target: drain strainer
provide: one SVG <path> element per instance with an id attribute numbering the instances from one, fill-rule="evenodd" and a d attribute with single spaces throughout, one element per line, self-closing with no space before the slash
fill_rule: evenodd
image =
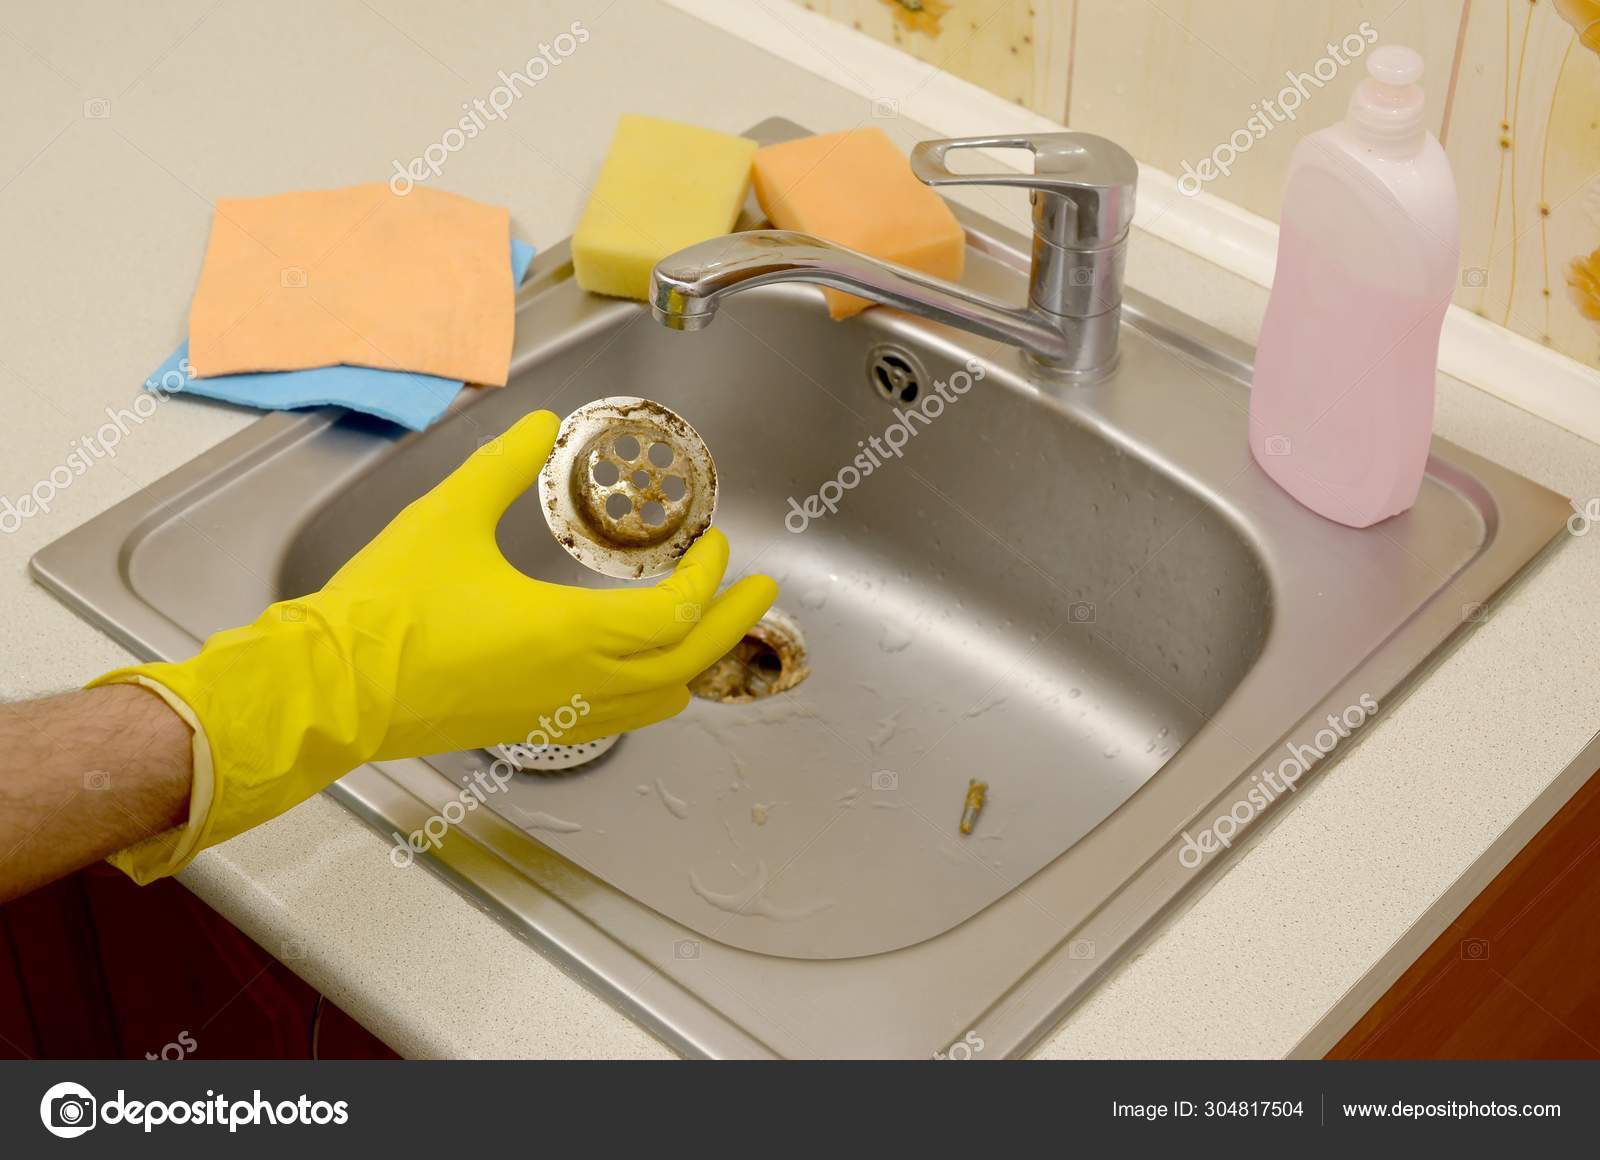
<path id="1" fill-rule="evenodd" d="M 798 623 L 774 606 L 732 649 L 708 669 L 689 682 L 691 692 L 702 699 L 730 703 L 746 703 L 781 693 L 798 685 L 810 675 L 804 642 Z"/>
<path id="2" fill-rule="evenodd" d="M 621 734 L 617 734 L 576 745 L 549 744 L 535 747 L 524 743 L 507 743 L 490 747 L 490 753 L 509 762 L 519 771 L 543 774 L 567 771 L 587 764 L 597 759 L 612 748 L 620 739 Z"/>
<path id="3" fill-rule="evenodd" d="M 641 578 L 665 574 L 711 523 L 715 508 L 717 481 L 715 466 L 705 441 L 686 420 L 659 403 L 634 397 L 611 397 L 590 402 L 563 419 L 554 450 L 538 478 L 541 508 L 554 536 L 570 554 L 589 569 L 615 578 Z"/>

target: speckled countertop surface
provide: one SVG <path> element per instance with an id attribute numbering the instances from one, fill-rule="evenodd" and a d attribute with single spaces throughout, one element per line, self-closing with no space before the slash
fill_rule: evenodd
<path id="1" fill-rule="evenodd" d="M 653 110 L 735 132 L 775 114 L 823 131 L 861 122 L 862 100 L 659 4 L 476 3 L 164 0 L 132 7 L 105 0 L 83 6 L 9 5 L 0 17 L 0 380 L 6 407 L 0 497 L 25 493 L 122 406 L 180 340 L 215 198 L 366 181 L 419 154 L 537 47 L 581 18 L 591 38 L 475 140 L 446 158 L 440 186 L 511 207 L 514 233 L 543 247 L 569 234 L 618 113 Z M 1069 1017 L 1039 1051 L 1045 1057 L 1283 1055 L 1556 777 L 1600 724 L 1600 533 L 1570 540 L 1345 759 L 1318 778 L 1280 822 Z M 411 1056 L 669 1056 L 669 1050 L 431 875 L 394 870 L 383 840 L 323 796 L 200 857 L 182 881 L 401 1052 Z M 0 695 L 15 698 L 62 690 L 129 658 L 29 580 L 25 562 L 36 549 L 251 422 L 250 412 L 178 399 L 132 429 L 116 451 L 59 491 L 50 509 L 0 538 Z M 1447 437 L 1573 497 L 1600 497 L 1600 449 L 1467 386 L 1443 383 L 1437 429 Z M 1254 339 L 1265 291 L 1143 234 L 1132 243 L 1129 283 L 1240 337 Z M 908 121 L 879 122 L 905 145 L 925 134 Z M 673 76 L 672 109 L 663 110 L 659 77 Z"/>

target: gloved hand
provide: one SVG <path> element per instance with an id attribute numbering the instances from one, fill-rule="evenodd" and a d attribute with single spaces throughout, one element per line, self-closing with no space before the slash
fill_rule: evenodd
<path id="1" fill-rule="evenodd" d="M 512 567 L 496 546 L 495 529 L 506 508 L 533 483 L 553 447 L 559 420 L 542 410 L 526 416 L 399 515 L 332 578 L 320 592 L 270 606 L 252 625 L 217 633 L 187 662 L 138 665 L 108 673 L 90 685 L 135 681 L 159 694 L 195 728 L 195 778 L 188 824 L 114 855 L 111 861 L 141 883 L 177 871 L 197 853 L 295 805 L 362 763 L 510 742 L 575 744 L 650 724 L 676 714 L 689 702 L 688 681 L 728 651 L 769 607 L 778 589 L 768 576 L 749 576 L 715 598 L 729 557 L 727 539 L 715 528 L 700 536 L 670 576 L 651 588 L 595 590 L 533 580 Z"/>

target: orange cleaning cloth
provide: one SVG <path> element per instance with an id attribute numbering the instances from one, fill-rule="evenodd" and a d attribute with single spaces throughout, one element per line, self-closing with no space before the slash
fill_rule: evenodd
<path id="1" fill-rule="evenodd" d="M 514 289 L 506 276 L 509 212 L 419 185 L 400 197 L 382 182 L 337 189 L 218 201 L 207 251 L 189 319 L 190 361 L 198 378 L 250 372 L 298 370 L 344 364 L 412 372 L 487 385 L 506 384 L 514 327 Z"/>
<path id="2" fill-rule="evenodd" d="M 880 129 L 868 128 L 799 139 L 757 150 L 753 166 L 754 188 L 761 206 L 774 227 L 812 234 L 866 254 L 953 281 L 964 271 L 965 234 L 944 200 L 912 175 L 908 160 Z M 824 289 L 832 318 L 844 319 L 872 305 L 866 300 L 834 289 Z"/>

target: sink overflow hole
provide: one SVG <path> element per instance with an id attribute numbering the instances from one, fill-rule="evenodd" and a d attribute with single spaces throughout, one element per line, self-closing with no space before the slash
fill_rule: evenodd
<path id="1" fill-rule="evenodd" d="M 922 371 L 910 354 L 897 347 L 880 345 L 870 353 L 867 366 L 869 382 L 880 395 L 889 401 L 910 404 L 920 396 Z"/>

